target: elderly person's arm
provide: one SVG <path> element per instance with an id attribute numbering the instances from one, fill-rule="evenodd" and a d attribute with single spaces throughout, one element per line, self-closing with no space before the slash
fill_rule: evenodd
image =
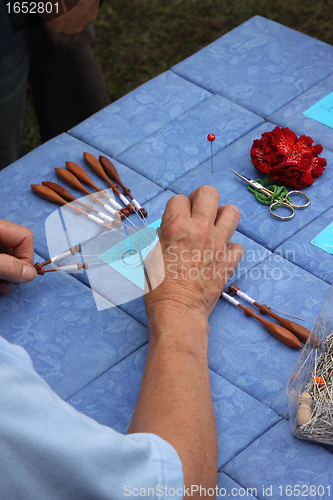
<path id="1" fill-rule="evenodd" d="M 182 496 L 183 479 L 188 492 L 184 494 L 186 499 L 191 492 L 191 486 L 208 489 L 216 487 L 217 445 L 214 414 L 211 399 L 207 358 L 208 330 L 208 318 L 218 299 L 222 288 L 243 254 L 242 247 L 228 243 L 239 221 L 239 211 L 231 205 L 218 208 L 218 191 L 208 186 L 197 189 L 190 197 L 176 196 L 169 201 L 163 217 L 160 241 L 165 267 L 165 277 L 162 283 L 145 296 L 150 339 L 148 355 L 139 396 L 127 436 L 122 435 L 82 414 L 56 396 L 43 379 L 34 371 L 29 356 L 0 337 L 0 379 L 2 386 L 0 393 L 0 428 L 5 435 L 1 442 L 1 454 L 11 458 L 0 463 L 0 488 L 6 498 L 19 499 L 23 490 L 27 499 L 43 498 L 64 500 L 76 498 L 103 498 L 122 499 L 126 496 L 136 496 L 153 488 L 156 496 L 160 496 L 160 487 L 167 486 L 177 492 L 177 498 Z M 10 284 L 28 281 L 36 275 L 33 266 L 33 239 L 31 230 L 0 220 L 0 286 L 3 292 L 8 292 Z M 158 252 L 154 251 L 147 264 L 152 283 L 154 271 L 159 264 Z M 171 497 L 166 491 L 161 499 Z M 213 493 L 207 491 L 210 499 Z"/>
<path id="2" fill-rule="evenodd" d="M 182 461 L 185 487 L 191 492 L 191 485 L 208 489 L 216 487 L 217 461 L 217 442 L 214 413 L 212 405 L 207 357 L 208 335 L 208 318 L 220 296 L 221 290 L 243 255 L 242 246 L 228 242 L 239 222 L 239 210 L 231 205 L 219 207 L 219 194 L 213 187 L 205 186 L 193 192 L 189 198 L 177 195 L 168 202 L 162 221 L 160 240 L 165 269 L 164 282 L 145 296 L 150 340 L 148 354 L 142 383 L 136 407 L 128 433 L 147 432 L 157 434 L 173 445 Z M 159 262 L 154 262 L 154 254 L 148 265 L 150 276 Z"/>

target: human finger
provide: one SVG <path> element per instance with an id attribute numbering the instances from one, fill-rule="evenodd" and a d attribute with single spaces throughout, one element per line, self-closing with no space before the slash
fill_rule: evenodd
<path id="1" fill-rule="evenodd" d="M 183 195 L 176 195 L 168 200 L 164 213 L 162 217 L 162 221 L 161 228 L 168 224 L 177 217 L 182 216 L 187 217 L 191 217 L 191 205 L 190 201 L 188 197 Z"/>
<path id="2" fill-rule="evenodd" d="M 23 283 L 31 281 L 35 278 L 37 273 L 35 268 L 30 264 L 22 260 L 6 254 L 0 254 L 0 280 L 4 280 L 10 283 Z"/>
<path id="3" fill-rule="evenodd" d="M 1 247 L 5 249 L 5 253 L 10 253 L 8 254 L 13 255 L 18 259 L 20 259 L 33 265 L 33 259 L 34 255 L 33 248 L 33 234 L 31 230 L 23 226 L 13 223 L 6 221 L 0 220 L 0 237 Z M 6 251 L 6 249 L 10 249 L 10 251 Z"/>
<path id="4" fill-rule="evenodd" d="M 214 224 L 217 214 L 219 202 L 219 192 L 212 186 L 205 185 L 198 188 L 190 194 L 189 198 L 191 202 L 191 214 L 193 218 L 201 220 L 206 220 Z"/>
<path id="5" fill-rule="evenodd" d="M 220 244 L 224 244 L 229 241 L 231 237 L 236 229 L 240 218 L 240 213 L 238 208 L 235 205 L 229 204 L 218 208 L 217 214 L 215 222 L 215 227 L 218 233 L 218 237 Z"/>

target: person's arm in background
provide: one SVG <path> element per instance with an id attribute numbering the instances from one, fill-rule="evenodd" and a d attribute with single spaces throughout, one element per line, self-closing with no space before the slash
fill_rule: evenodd
<path id="1" fill-rule="evenodd" d="M 60 35 L 62 33 L 66 36 L 73 38 L 84 30 L 84 28 L 95 21 L 98 11 L 100 3 L 100 0 L 73 0 L 71 1 L 67 0 L 66 4 L 68 11 L 64 14 L 50 21 L 49 22 L 47 14 L 41 14 L 48 34 L 52 41 L 56 35 Z M 71 3 L 76 5 L 71 8 Z"/>
<path id="2" fill-rule="evenodd" d="M 11 283 L 15 284 L 28 282 L 36 277 L 36 271 L 33 267 L 33 234 L 31 230 L 27 228 L 4 220 L 0 220 L 0 294 L 5 294 L 9 292 Z"/>
<path id="3" fill-rule="evenodd" d="M 164 282 L 145 296 L 150 342 L 140 393 L 128 433 L 148 432 L 156 434 L 166 440 L 176 449 L 182 462 L 185 488 L 195 485 L 205 488 L 215 488 L 217 475 L 217 443 L 214 412 L 212 405 L 207 357 L 208 335 L 208 318 L 218 300 L 223 287 L 243 255 L 242 246 L 228 242 L 239 222 L 239 210 L 231 205 L 218 208 L 219 194 L 213 187 L 205 186 L 193 192 L 189 198 L 177 194 L 168 203 L 162 220 L 160 239 L 165 269 Z M 147 265 L 149 272 L 161 263 L 154 262 L 154 253 Z"/>

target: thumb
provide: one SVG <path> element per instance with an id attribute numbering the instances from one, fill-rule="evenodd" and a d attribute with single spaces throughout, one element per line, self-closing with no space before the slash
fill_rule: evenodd
<path id="1" fill-rule="evenodd" d="M 37 273 L 34 267 L 30 264 L 22 260 L 20 260 L 12 256 L 5 254 L 0 254 L 0 279 L 8 281 L 10 283 L 21 283 L 28 282 L 34 279 Z"/>

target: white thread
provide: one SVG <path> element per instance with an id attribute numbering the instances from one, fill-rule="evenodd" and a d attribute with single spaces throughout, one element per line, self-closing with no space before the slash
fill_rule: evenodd
<path id="1" fill-rule="evenodd" d="M 231 303 L 236 306 L 238 306 L 239 302 L 235 299 L 229 295 L 224 292 L 221 293 L 222 297 Z"/>
<path id="2" fill-rule="evenodd" d="M 249 296 L 243 292 L 242 293 L 239 289 L 237 292 L 237 295 L 244 299 L 246 301 L 250 303 L 250 304 L 254 304 L 255 300 L 254 300 Z"/>
<path id="3" fill-rule="evenodd" d="M 104 205 L 104 207 L 107 211 L 113 215 L 118 211 L 114 209 L 113 208 L 108 206 L 109 205 Z"/>
<path id="4" fill-rule="evenodd" d="M 114 219 L 113 219 L 110 217 L 100 212 L 99 211 L 98 216 L 102 219 L 112 223 Z"/>
<path id="5" fill-rule="evenodd" d="M 125 197 L 125 196 L 120 193 L 119 196 L 122 202 L 124 203 L 125 207 L 129 204 L 129 202 Z"/>
<path id="6" fill-rule="evenodd" d="M 79 272 L 78 266 L 76 265 L 68 265 L 66 266 L 58 267 L 56 270 L 59 272 Z"/>
<path id="7" fill-rule="evenodd" d="M 91 214 L 88 214 L 88 218 L 89 218 L 95 222 L 99 224 L 103 225 L 104 221 L 95 216 Z"/>
<path id="8" fill-rule="evenodd" d="M 66 251 L 52 258 L 51 257 L 51 262 L 54 263 L 56 261 L 60 261 L 67 257 L 67 256 L 71 255 L 71 251 L 69 250 L 67 251 Z"/>
<path id="9" fill-rule="evenodd" d="M 132 202 L 139 211 L 141 208 L 142 208 L 138 202 L 134 199 L 132 199 Z"/>
<path id="10" fill-rule="evenodd" d="M 119 204 L 114 200 L 112 198 L 108 198 L 109 201 L 111 205 L 115 207 L 118 211 L 119 210 L 122 208 L 120 204 Z"/>

